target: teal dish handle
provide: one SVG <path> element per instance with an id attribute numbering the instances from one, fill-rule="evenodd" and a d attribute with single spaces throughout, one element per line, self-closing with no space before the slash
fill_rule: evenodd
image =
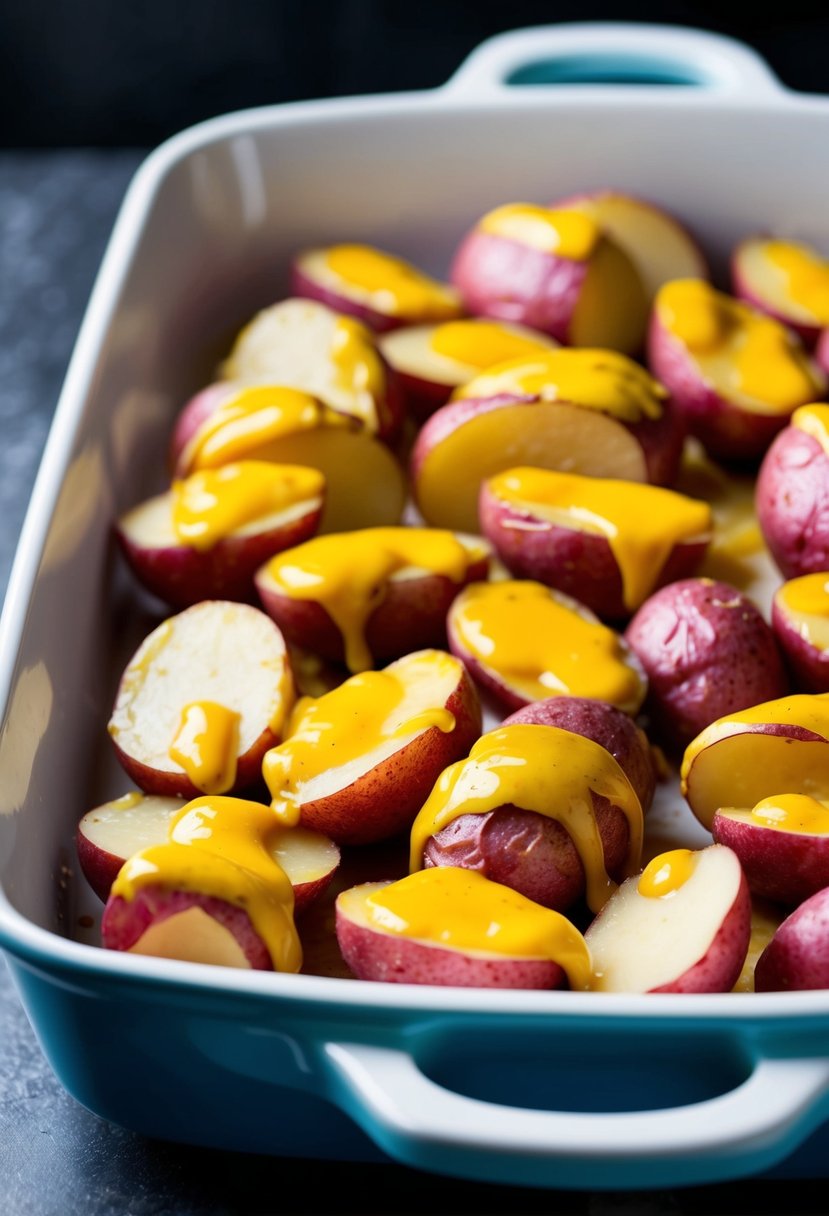
<path id="1" fill-rule="evenodd" d="M 524 28 L 498 35 L 478 45 L 444 87 L 452 92 L 466 94 L 470 99 L 489 100 L 522 86 L 606 86 L 691 87 L 755 99 L 774 98 L 777 102 L 788 93 L 763 59 L 739 40 L 692 28 L 637 23 L 585 22 Z"/>

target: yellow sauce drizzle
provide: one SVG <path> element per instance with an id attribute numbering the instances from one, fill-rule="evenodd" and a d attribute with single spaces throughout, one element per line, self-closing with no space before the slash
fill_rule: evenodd
<path id="1" fill-rule="evenodd" d="M 455 716 L 441 704 L 423 708 L 422 693 L 413 700 L 411 693 L 416 682 L 411 674 L 414 670 L 410 661 L 406 663 L 407 683 L 399 677 L 396 670 L 368 671 L 352 676 L 334 689 L 318 698 L 305 697 L 298 701 L 289 720 L 283 742 L 266 753 L 261 772 L 272 796 L 272 809 L 280 822 L 292 827 L 299 822 L 303 802 L 313 798 L 312 783 L 324 774 L 351 766 L 354 780 L 362 772 L 361 763 L 369 756 L 373 765 L 397 749 L 403 742 L 431 726 L 449 734 L 455 727 Z M 462 669 L 459 661 L 444 652 L 424 651 L 424 661 L 429 672 L 446 668 Z"/>
<path id="2" fill-rule="evenodd" d="M 814 403 L 798 407 L 793 413 L 790 420 L 791 425 L 802 431 L 818 441 L 822 448 L 829 454 L 829 404 L 819 403 Z"/>
<path id="3" fill-rule="evenodd" d="M 189 471 L 218 467 L 228 463 L 252 459 L 267 459 L 268 445 L 288 435 L 321 427 L 353 427 L 357 420 L 335 411 L 310 394 L 282 386 L 250 386 L 242 388 L 221 404 L 204 422 L 190 441 L 184 454 L 184 463 Z"/>
<path id="4" fill-rule="evenodd" d="M 555 524 L 599 534 L 607 539 L 621 573 L 625 607 L 632 612 L 647 598 L 674 547 L 680 543 L 708 538 L 714 517 L 708 504 L 667 489 L 628 481 L 598 478 L 528 467 L 519 467 L 504 471 L 489 480 L 488 487 L 499 499 L 512 506 Z M 507 525 L 520 528 L 520 520 Z"/>
<path id="5" fill-rule="evenodd" d="M 638 893 L 648 898 L 662 898 L 672 895 L 691 877 L 696 865 L 696 855 L 689 849 L 681 848 L 663 853 L 653 858 L 643 871 L 638 882 Z"/>
<path id="6" fill-rule="evenodd" d="M 535 339 L 516 333 L 507 327 L 496 322 L 479 319 L 468 319 L 448 322 L 435 328 L 429 343 L 432 351 L 439 355 L 473 367 L 482 369 L 503 362 L 529 358 L 550 349 L 551 340 Z"/>
<path id="7" fill-rule="evenodd" d="M 820 651 L 829 651 L 829 571 L 809 574 L 788 580 L 779 589 L 776 594 L 777 603 L 784 611 L 790 623 L 804 640 Z"/>
<path id="8" fill-rule="evenodd" d="M 410 841 L 410 871 L 420 870 L 427 841 L 457 817 L 466 814 L 485 814 L 507 804 L 556 819 L 569 833 L 584 867 L 588 905 L 597 912 L 617 887 L 605 869 L 603 848 L 592 806 L 591 791 L 608 799 L 626 815 L 630 831 L 626 872 L 631 875 L 639 866 L 642 848 L 643 818 L 640 801 L 620 765 L 608 751 L 593 740 L 556 727 L 515 723 L 486 733 L 473 745 L 468 758 L 445 768 L 412 826 Z"/>
<path id="9" fill-rule="evenodd" d="M 397 881 L 373 890 L 366 898 L 365 909 L 369 923 L 383 931 L 469 952 L 502 955 L 512 958 L 549 960 L 558 963 L 566 973 L 571 990 L 588 990 L 592 973 L 590 953 L 582 934 L 565 916 L 536 904 L 511 888 L 491 881 L 475 871 L 457 867 L 439 867 L 417 872 Z"/>
<path id="10" fill-rule="evenodd" d="M 320 499 L 325 489 L 325 477 L 317 469 L 252 460 L 228 464 L 216 469 L 205 469 L 172 483 L 173 530 L 181 543 L 202 551 L 210 549 L 219 541 L 239 529 L 300 504 Z"/>
<path id="11" fill-rule="evenodd" d="M 551 401 L 570 402 L 605 413 L 621 421 L 630 423 L 661 417 L 667 390 L 637 363 L 619 352 L 596 348 L 570 348 L 558 349 L 528 360 L 514 360 L 497 366 L 457 388 L 452 395 L 452 400 L 485 398 L 505 393 L 514 393 Z"/>
<path id="12" fill-rule="evenodd" d="M 796 406 L 819 394 L 826 381 L 797 338 L 786 326 L 714 288 L 706 280 L 680 279 L 665 284 L 657 294 L 656 307 L 662 325 L 685 345 L 698 362 L 704 377 L 716 386 L 747 398 L 756 413 L 788 413 Z"/>
<path id="13" fill-rule="evenodd" d="M 450 318 L 460 315 L 462 310 L 457 295 L 454 290 L 425 274 L 406 261 L 370 246 L 358 244 L 341 244 L 329 248 L 325 254 L 325 263 L 330 273 L 350 287 L 355 288 L 382 312 L 397 316 L 404 316 L 409 320 Z"/>
<path id="14" fill-rule="evenodd" d="M 595 220 L 581 210 L 571 209 L 551 209 L 523 202 L 501 206 L 486 214 L 479 222 L 478 229 L 486 233 L 502 237 L 543 252 L 552 253 L 574 261 L 586 261 L 591 255 L 601 237 L 601 230 Z"/>
<path id="15" fill-rule="evenodd" d="M 221 794 L 232 788 L 236 775 L 241 714 L 215 702 L 201 701 L 184 705 L 179 724 L 169 750 L 170 759 L 181 766 L 195 787 L 206 794 Z"/>
<path id="16" fill-rule="evenodd" d="M 797 242 L 768 241 L 763 252 L 769 261 L 779 272 L 785 283 L 785 290 L 791 300 L 812 315 L 817 323 L 829 326 L 829 263 L 806 245 Z"/>
<path id="17" fill-rule="evenodd" d="M 254 929 L 267 948 L 276 971 L 297 973 L 302 965 L 302 949 L 293 920 L 294 894 L 290 880 L 269 851 L 269 838 L 276 826 L 271 810 L 263 804 L 235 798 L 210 796 L 191 800 L 171 819 L 167 843 L 141 850 L 126 861 L 115 880 L 111 892 L 129 902 L 145 887 L 161 886 L 170 890 L 182 890 L 218 898 L 247 912 Z"/>
<path id="18" fill-rule="evenodd" d="M 386 377 L 380 356 L 368 327 L 355 318 L 340 315 L 334 323 L 330 353 L 332 364 L 337 374 L 337 387 L 343 392 L 354 395 L 352 410 L 371 429 L 376 430 L 377 414 L 385 411 Z"/>
<path id="19" fill-rule="evenodd" d="M 628 655 L 618 634 L 595 619 L 583 609 L 576 609 L 544 585 L 533 581 L 506 579 L 489 583 L 474 583 L 458 594 L 451 609 L 453 629 L 460 645 L 486 668 L 497 673 L 507 685 L 534 701 L 559 693 L 602 699 L 632 712 L 638 708 L 644 693 L 643 678 Z"/>
<path id="20" fill-rule="evenodd" d="M 290 597 L 313 600 L 323 606 L 343 636 L 346 664 L 351 672 L 363 671 L 375 665 L 365 637 L 365 628 L 371 614 L 385 597 L 390 578 L 404 571 L 419 571 L 443 576 L 458 584 L 463 581 L 471 564 L 489 552 L 483 544 L 464 544 L 449 530 L 394 526 L 363 529 L 318 537 L 275 556 L 266 565 L 267 574 L 279 592 Z"/>
<path id="21" fill-rule="evenodd" d="M 823 835 L 829 834 L 829 803 L 804 794 L 780 794 L 767 797 L 758 802 L 749 814 L 750 819 L 767 827 L 790 832 Z"/>

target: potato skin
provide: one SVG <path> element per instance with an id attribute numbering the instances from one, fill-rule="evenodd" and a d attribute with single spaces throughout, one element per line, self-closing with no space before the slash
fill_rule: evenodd
<path id="1" fill-rule="evenodd" d="M 829 651 L 822 650 L 803 637 L 775 596 L 772 602 L 771 623 L 789 671 L 793 686 L 802 692 L 819 693 L 829 692 Z"/>
<path id="2" fill-rule="evenodd" d="M 479 498 L 479 516 L 482 533 L 492 545 L 501 561 L 516 578 L 534 579 L 577 599 L 603 620 L 610 622 L 628 621 L 639 604 L 629 609 L 624 600 L 622 574 L 609 542 L 605 536 L 575 528 L 569 528 L 540 519 L 496 496 L 484 481 Z M 702 541 L 675 545 L 655 581 L 654 589 L 694 573 L 702 561 L 708 542 Z"/>
<path id="3" fill-rule="evenodd" d="M 714 840 L 727 846 L 738 856 L 752 894 L 790 908 L 796 906 L 829 884 L 829 838 L 784 831 L 758 823 L 747 823 L 733 818 L 722 810 L 716 810 L 712 821 L 711 830 Z"/>
<path id="4" fill-rule="evenodd" d="M 788 426 L 776 437 L 761 463 L 755 489 L 755 507 L 758 522 L 766 544 L 776 565 L 786 579 L 829 569 L 829 457 L 817 439 L 795 426 Z"/>
<path id="5" fill-rule="evenodd" d="M 788 678 L 774 633 L 755 604 L 742 592 L 728 583 L 704 577 L 676 581 L 654 593 L 634 615 L 624 635 L 646 671 L 649 685 L 643 708 L 651 723 L 649 730 L 669 751 L 680 751 L 713 720 L 758 703 L 784 696 L 790 691 Z"/>
<path id="6" fill-rule="evenodd" d="M 756 992 L 824 989 L 829 987 L 829 888 L 823 888 L 798 905 L 781 923 L 757 961 L 754 972 L 754 986 Z"/>

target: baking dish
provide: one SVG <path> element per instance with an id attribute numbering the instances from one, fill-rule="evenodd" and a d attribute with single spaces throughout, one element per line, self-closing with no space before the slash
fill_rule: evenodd
<path id="1" fill-rule="evenodd" d="M 115 513 L 161 485 L 169 423 L 182 400 L 206 381 L 234 331 L 258 309 L 285 294 L 287 257 L 297 246 L 345 237 L 385 246 L 440 274 L 467 223 L 506 197 L 541 199 L 608 184 L 652 197 L 690 219 L 718 271 L 736 239 L 759 225 L 825 245 L 829 102 L 784 91 L 763 63 L 741 44 L 693 30 L 590 24 L 514 31 L 483 44 L 441 90 L 297 104 L 227 115 L 177 135 L 146 159 L 124 201 L 78 338 L 23 529 L 0 625 L 0 943 L 45 1054 L 67 1091 L 98 1115 L 153 1137 L 278 1155 L 403 1162 L 429 1171 L 504 1183 L 585 1189 L 676 1186 L 768 1174 L 806 1177 L 822 1173 L 829 1105 L 829 993 L 631 997 L 370 985 L 324 977 L 254 974 L 119 955 L 97 949 L 92 906 L 77 869 L 72 840 L 76 820 L 89 806 L 126 788 L 104 736 L 116 675 L 143 632 L 141 606 L 112 553 L 109 525 Z"/>

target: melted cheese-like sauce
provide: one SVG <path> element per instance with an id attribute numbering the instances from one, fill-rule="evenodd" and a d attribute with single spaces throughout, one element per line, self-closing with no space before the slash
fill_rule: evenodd
<path id="1" fill-rule="evenodd" d="M 513 394 L 551 401 L 569 402 L 604 413 L 622 422 L 632 423 L 661 417 L 667 395 L 665 388 L 633 360 L 618 352 L 604 349 L 564 347 L 529 359 L 512 360 L 494 367 L 456 389 L 452 395 L 452 400 L 485 398 L 506 394 Z"/>
<path id="2" fill-rule="evenodd" d="M 303 697 L 297 703 L 287 725 L 283 742 L 266 753 L 261 771 L 272 796 L 272 809 L 280 823 L 292 826 L 299 822 L 303 803 L 327 792 L 327 774 L 338 773 L 337 789 L 349 783 L 430 726 L 448 734 L 455 728 L 455 717 L 443 704 L 423 705 L 423 694 L 416 686 L 414 664 L 406 662 L 404 680 L 394 668 L 358 673 L 319 698 Z M 437 671 L 461 672 L 460 661 L 443 652 L 429 651 L 423 653 L 423 678 L 433 678 Z"/>
<path id="3" fill-rule="evenodd" d="M 786 793 L 767 796 L 750 809 L 727 808 L 728 817 L 786 832 L 823 836 L 829 834 L 829 802 L 805 794 Z"/>
<path id="4" fill-rule="evenodd" d="M 450 530 L 413 527 L 393 526 L 363 529 L 318 537 L 277 555 L 267 563 L 266 571 L 276 590 L 282 595 L 317 602 L 324 608 L 342 634 L 346 665 L 352 673 L 365 670 L 375 665 L 364 634 L 370 615 L 385 597 L 390 579 L 407 574 L 434 574 L 461 585 L 472 563 L 480 561 L 489 552 L 484 543 L 463 542 Z"/>
<path id="5" fill-rule="evenodd" d="M 362 301 L 384 313 L 404 317 L 408 320 L 451 318 L 460 315 L 462 311 L 458 296 L 454 290 L 422 272 L 405 260 L 370 246 L 361 244 L 340 244 L 328 248 L 324 255 L 324 265 L 332 277 L 348 287 L 351 294 L 356 293 Z"/>
<path id="6" fill-rule="evenodd" d="M 642 896 L 655 899 L 669 897 L 688 881 L 694 871 L 696 863 L 696 855 L 689 849 L 681 848 L 659 854 L 649 862 L 640 876 L 637 889 Z"/>
<path id="7" fill-rule="evenodd" d="M 829 405 L 821 402 L 804 405 L 797 408 L 793 413 L 790 420 L 791 425 L 817 440 L 825 452 L 829 453 Z"/>
<path id="8" fill-rule="evenodd" d="M 294 433 L 314 430 L 320 427 L 355 427 L 357 420 L 338 413 L 310 394 L 286 387 L 257 385 L 242 388 L 223 402 L 204 422 L 190 441 L 184 455 L 184 462 L 188 470 L 214 469 L 229 463 L 267 458 L 268 445 Z"/>
<path id="9" fill-rule="evenodd" d="M 112 894 L 131 902 L 143 888 L 160 887 L 214 897 L 243 909 L 268 950 L 275 970 L 298 973 L 302 963 L 302 948 L 293 920 L 294 894 L 290 880 L 269 851 L 269 840 L 277 825 L 272 812 L 265 804 L 234 798 L 205 795 L 186 804 L 171 820 L 167 842 L 140 851 L 127 860 L 113 883 Z"/>
<path id="10" fill-rule="evenodd" d="M 601 230 L 594 219 L 581 210 L 563 208 L 553 209 L 525 203 L 515 203 L 501 206 L 486 214 L 478 223 L 479 231 L 505 238 L 545 253 L 553 253 L 570 260 L 583 262 L 589 259 L 601 237 Z"/>
<path id="11" fill-rule="evenodd" d="M 470 367 L 483 369 L 502 362 L 530 358 L 551 348 L 551 340 L 539 336 L 537 341 L 531 337 L 514 331 L 504 324 L 479 318 L 451 321 L 435 327 L 430 339 L 430 348 L 438 355 L 464 364 Z"/>
<path id="12" fill-rule="evenodd" d="M 829 325 L 829 261 L 821 257 L 812 249 L 802 243 L 778 240 L 771 240 L 764 245 L 765 256 L 782 278 L 787 296 L 814 319 L 817 324 Z"/>
<path id="13" fill-rule="evenodd" d="M 502 472 L 489 480 L 488 486 L 492 493 L 511 507 L 563 527 L 600 534 L 607 540 L 621 573 L 625 606 L 632 612 L 647 598 L 674 547 L 681 543 L 706 539 L 711 532 L 713 516 L 708 504 L 667 489 L 628 481 L 590 477 L 530 467 L 519 467 Z M 506 519 L 505 526 L 520 527 L 520 522 Z"/>
<path id="14" fill-rule="evenodd" d="M 786 326 L 716 289 L 703 279 L 679 279 L 665 284 L 658 293 L 655 304 L 660 322 L 667 331 L 684 345 L 697 362 L 703 376 L 718 388 L 733 393 L 755 412 L 768 414 L 789 413 L 795 407 L 820 394 L 825 385 L 825 379 L 793 333 Z"/>
<path id="15" fill-rule="evenodd" d="M 174 534 L 183 544 L 204 552 L 229 535 L 255 522 L 307 502 L 319 501 L 324 491 L 325 479 L 320 471 L 305 467 L 250 460 L 227 464 L 217 469 L 205 469 L 172 483 L 172 518 Z"/>
<path id="16" fill-rule="evenodd" d="M 802 638 L 816 649 L 824 652 L 829 650 L 829 572 L 818 572 L 787 580 L 778 590 L 775 597 L 778 605 L 783 611 L 790 625 L 794 627 Z"/>
<path id="17" fill-rule="evenodd" d="M 539 700 L 557 694 L 585 696 L 607 701 L 632 713 L 638 709 L 645 691 L 643 677 L 618 634 L 569 600 L 533 580 L 508 580 L 474 583 L 459 593 L 450 610 L 451 627 L 459 646 L 483 667 L 529 700 Z"/>
<path id="18" fill-rule="evenodd" d="M 239 735 L 240 714 L 218 703 L 202 701 L 187 704 L 183 708 L 179 725 L 169 750 L 169 757 L 182 767 L 194 786 L 206 794 L 221 794 L 232 788 L 236 778 Z"/>
<path id="19" fill-rule="evenodd" d="M 581 933 L 565 916 L 536 904 L 511 888 L 490 881 L 477 872 L 459 867 L 438 867 L 416 872 L 395 882 L 375 888 L 367 895 L 364 910 L 368 923 L 381 931 L 481 955 L 499 955 L 514 959 L 550 960 L 563 967 L 572 990 L 588 990 L 592 973 L 589 949 Z"/>
<path id="20" fill-rule="evenodd" d="M 472 748 L 469 757 L 445 768 L 412 826 L 410 841 L 410 871 L 421 869 L 427 841 L 462 814 L 485 814 L 507 804 L 555 819 L 568 831 L 585 870 L 587 902 L 594 912 L 601 908 L 616 888 L 605 867 L 603 848 L 592 804 L 591 791 L 608 799 L 626 815 L 630 831 L 626 872 L 633 873 L 638 867 L 642 852 L 643 816 L 639 799 L 621 767 L 609 751 L 591 739 L 556 727 L 515 723 L 484 733 Z"/>

